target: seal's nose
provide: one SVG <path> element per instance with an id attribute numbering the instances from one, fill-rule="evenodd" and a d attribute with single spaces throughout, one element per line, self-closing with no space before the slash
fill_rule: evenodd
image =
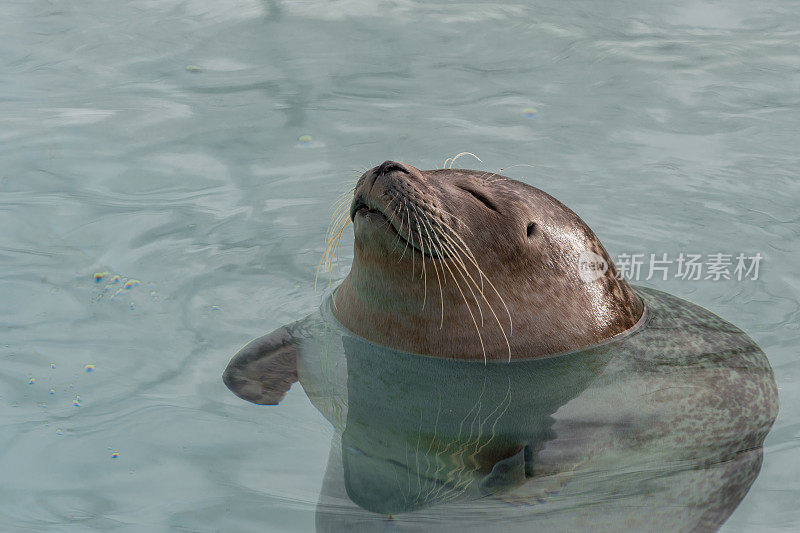
<path id="1" fill-rule="evenodd" d="M 386 174 L 392 171 L 399 171 L 404 173 L 409 174 L 410 172 L 408 168 L 405 164 L 395 161 L 387 160 L 377 167 L 375 171 L 376 175 Z"/>
<path id="2" fill-rule="evenodd" d="M 387 160 L 378 166 L 373 168 L 371 174 L 368 178 L 367 191 L 371 190 L 378 178 L 382 176 L 387 175 L 393 171 L 397 171 L 406 174 L 410 174 L 410 168 L 406 165 L 402 163 L 390 160 Z"/>

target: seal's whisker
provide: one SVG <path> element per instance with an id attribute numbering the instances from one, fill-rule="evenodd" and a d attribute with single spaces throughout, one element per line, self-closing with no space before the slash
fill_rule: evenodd
<path id="1" fill-rule="evenodd" d="M 461 471 L 459 464 L 459 459 L 458 455 L 462 452 L 462 445 L 458 449 L 449 454 L 452 462 L 457 466 L 448 472 L 445 483 L 433 494 L 433 498 L 444 499 L 453 490 L 451 488 L 442 493 L 445 489 L 453 480 L 457 473 Z M 473 417 L 478 415 L 480 411 L 483 396 L 485 392 L 486 384 L 486 379 L 484 378 L 482 389 L 477 401 L 465 415 L 459 424 L 459 428 L 458 433 L 454 440 L 450 441 L 445 449 L 442 453 L 449 451 L 451 445 L 455 443 L 457 445 L 462 443 L 461 437 L 464 424 L 477 408 L 477 411 Z M 438 470 L 434 475 L 438 475 Z"/>
<path id="2" fill-rule="evenodd" d="M 421 438 L 422 430 L 423 410 L 420 410 L 419 424 L 418 429 L 418 437 L 417 442 L 415 448 L 415 469 L 417 476 L 417 494 L 421 493 L 421 474 L 419 466 L 419 455 Z"/>
<path id="3" fill-rule="evenodd" d="M 534 169 L 541 168 L 547 168 L 547 167 L 540 165 L 539 166 L 528 164 L 521 163 L 519 164 L 515 164 L 504 167 L 497 170 L 498 173 L 506 170 L 510 168 L 518 167 L 523 166 L 529 167 Z M 504 177 L 505 178 L 502 179 L 507 180 L 509 179 Z"/>
<path id="4" fill-rule="evenodd" d="M 478 288 L 484 300 L 486 300 L 481 288 L 477 284 L 469 273 L 459 251 L 452 247 L 447 239 L 447 235 L 443 235 L 445 238 L 445 242 L 439 242 L 448 253 L 448 257 L 455 261 L 455 265 L 465 282 L 467 282 L 467 286 L 475 299 L 480 315 L 482 327 L 484 324 L 484 320 L 482 308 L 474 292 L 465 275 L 469 277 L 475 287 Z"/>
<path id="5" fill-rule="evenodd" d="M 468 256 L 482 278 L 485 279 L 488 284 L 499 298 L 505 309 L 509 320 L 509 336 L 513 335 L 513 322 L 510 311 L 504 299 L 500 293 L 496 288 L 490 279 L 483 271 L 478 264 L 474 256 L 466 243 L 459 235 L 450 228 L 449 229 L 453 236 L 457 238 L 466 249 Z"/>
<path id="6" fill-rule="evenodd" d="M 494 410 L 485 417 L 480 419 L 480 409 L 473 420 L 473 424 L 478 420 L 478 430 L 474 440 L 467 439 L 459 451 L 462 456 L 467 452 L 470 447 L 475 446 L 475 451 L 468 456 L 469 461 L 462 459 L 462 465 L 472 464 L 472 472 L 477 471 L 479 464 L 477 457 L 479 452 L 492 442 L 496 434 L 496 426 L 498 422 L 507 411 L 511 404 L 511 384 L 509 377 L 507 392 L 503 399 L 497 405 Z M 452 500 L 465 493 L 475 480 L 473 477 L 464 477 L 459 486 L 458 482 L 447 494 L 442 495 L 442 498 L 448 498 Z M 502 412 L 497 415 L 492 426 L 492 431 L 488 440 L 484 444 L 479 447 L 480 440 L 484 437 L 483 432 L 484 425 L 489 422 L 494 415 L 504 404 L 505 406 Z M 466 474 L 466 468 L 464 470 Z"/>
<path id="7" fill-rule="evenodd" d="M 425 264 L 425 249 L 424 244 L 421 238 L 421 232 L 419 229 L 421 224 L 418 217 L 416 208 L 412 206 L 414 210 L 414 217 L 416 221 L 417 225 L 418 240 L 420 245 L 421 254 L 422 270 L 422 275 L 424 283 L 424 288 L 422 309 L 424 310 L 426 304 L 427 286 L 427 274 Z"/>
<path id="8" fill-rule="evenodd" d="M 449 272 L 458 290 L 462 297 L 472 319 L 479 337 L 481 340 L 481 346 L 483 347 L 482 337 L 481 336 L 478 325 L 470 306 L 454 272 L 450 267 L 449 262 L 444 264 Z M 439 242 L 440 246 L 445 247 L 446 245 L 440 241 Z M 463 279 L 463 274 L 459 271 L 459 272 Z M 455 267 L 459 263 L 454 263 Z M 478 310 L 480 311 L 480 306 L 478 306 Z M 477 305 L 477 297 L 475 299 Z M 481 322 L 482 320 L 482 314 L 481 316 Z M 485 349 L 484 354 L 485 356 Z M 473 295 L 474 298 L 474 292 Z"/>
<path id="9" fill-rule="evenodd" d="M 344 231 L 351 222 L 348 218 L 341 229 L 337 235 L 336 242 L 334 248 L 336 259 L 336 265 L 338 269 L 339 263 L 339 247 L 341 242 L 341 238 Z"/>
<path id="10" fill-rule="evenodd" d="M 434 234 L 439 245 L 437 254 L 439 257 L 441 262 L 442 251 L 448 251 L 448 257 L 452 259 L 456 262 L 457 269 L 459 273 L 464 278 L 463 274 L 461 273 L 461 269 L 465 269 L 465 265 L 459 254 L 453 254 L 452 247 L 446 247 L 445 243 L 443 243 L 439 237 L 439 233 L 435 231 L 435 229 L 431 224 L 431 230 Z M 475 298 L 481 320 L 481 326 L 483 326 L 484 321 L 481 307 L 471 287 L 467 282 L 467 286 L 472 294 L 473 298 Z M 444 270 L 444 265 L 442 265 L 442 269 Z"/>
<path id="11" fill-rule="evenodd" d="M 408 241 L 411 245 L 412 249 L 411 253 L 412 265 L 412 278 L 416 271 L 415 268 L 415 257 L 416 255 L 413 250 L 414 246 L 413 241 L 413 232 L 411 226 L 411 214 L 412 214 L 410 210 L 408 210 L 409 216 L 409 226 L 407 234 L 409 238 Z M 413 203 L 412 206 L 413 208 Z"/>
<path id="12" fill-rule="evenodd" d="M 463 267 L 466 274 L 475 286 L 475 287 L 479 289 L 480 293 L 498 325 L 503 335 L 507 345 L 509 357 L 509 362 L 511 359 L 511 351 L 510 342 L 503 326 L 492 305 L 486 297 L 483 291 L 479 288 L 477 283 L 467 270 Z M 455 244 L 451 236 L 444 234 L 443 235 L 449 244 Z M 483 275 L 479 267 L 475 265 L 479 272 Z M 457 250 L 453 250 L 453 254 L 457 254 Z M 487 281 L 491 287 L 491 283 L 487 277 Z M 500 298 L 502 302 L 502 297 L 500 297 Z"/>
<path id="13" fill-rule="evenodd" d="M 394 475 L 396 483 L 398 490 L 399 493 L 404 495 L 405 496 L 404 492 L 400 484 L 400 482 L 396 469 L 394 472 Z"/>
<path id="14" fill-rule="evenodd" d="M 326 264 L 326 268 L 328 268 L 326 261 L 332 244 L 331 231 L 330 228 L 326 233 L 325 241 L 326 245 L 323 253 L 317 266 L 315 277 L 315 292 L 317 287 L 319 273 L 321 268 L 323 264 Z M 347 225 L 341 226 L 342 223 L 338 223 L 335 227 L 337 228 L 346 226 Z M 333 220 L 329 225 L 329 229 L 334 222 Z"/>
<path id="15" fill-rule="evenodd" d="M 450 166 L 445 168 L 451 169 L 456 160 L 465 155 L 469 155 L 473 157 L 479 161 L 479 162 L 483 163 L 483 162 L 479 157 L 474 154 L 470 152 L 461 152 L 455 156 L 451 159 L 447 159 L 450 161 Z M 447 162 L 447 160 L 446 159 L 445 166 Z"/>
<path id="16" fill-rule="evenodd" d="M 445 285 L 447 280 L 444 274 L 444 270 L 443 259 L 446 255 L 443 250 L 441 246 L 440 239 L 433 225 L 425 214 L 425 219 L 427 223 L 426 231 L 428 234 L 436 251 L 436 256 L 439 260 L 440 266 L 442 270 L 444 283 Z"/>
<path id="17" fill-rule="evenodd" d="M 405 458 L 404 465 L 408 465 L 409 464 L 408 457 L 408 445 L 404 443 L 404 448 Z M 408 486 L 407 491 L 407 495 L 411 495 L 411 476 L 407 474 Z"/>
<path id="18" fill-rule="evenodd" d="M 393 246 L 393 252 L 396 251 L 399 244 L 401 240 L 405 241 L 407 247 L 407 242 L 402 236 L 402 232 L 405 225 L 405 220 L 404 220 L 402 211 L 404 206 L 398 204 L 397 217 L 400 223 L 398 228 L 396 229 L 397 235 L 394 241 Z M 398 258 L 397 262 L 401 261 Z"/>
<path id="19" fill-rule="evenodd" d="M 533 166 L 526 164 L 515 164 L 497 170 L 493 172 L 487 172 L 479 176 L 479 178 L 491 183 L 506 181 L 513 181 L 508 178 L 504 176 L 499 175 L 499 172 L 518 166 L 528 166 L 532 168 L 537 168 Z"/>
<path id="20" fill-rule="evenodd" d="M 345 196 L 343 195 L 334 200 L 333 207 L 332 209 L 333 213 L 332 218 L 336 216 L 340 215 L 343 210 L 343 204 L 348 203 L 353 197 L 349 195 Z"/>
<path id="21" fill-rule="evenodd" d="M 350 223 L 349 218 L 344 220 L 340 225 L 336 227 L 336 232 L 333 237 L 329 240 L 322 258 L 320 264 L 327 259 L 326 266 L 329 279 L 329 289 L 331 288 L 332 280 L 332 262 L 334 253 L 338 251 L 338 244 L 345 229 Z M 316 287 L 318 272 L 315 278 L 315 290 Z M 338 255 L 337 257 L 337 264 L 338 262 Z"/>
<path id="22" fill-rule="evenodd" d="M 460 241 L 464 242 L 463 241 L 458 232 L 449 224 L 441 218 L 436 219 L 436 224 L 440 226 L 444 229 L 450 232 L 454 235 L 458 237 Z M 451 214 L 446 211 L 442 209 L 437 207 L 437 211 L 441 212 L 454 219 L 461 223 L 469 233 L 474 234 L 468 226 L 456 216 Z M 474 256 L 471 251 L 467 248 L 466 253 L 474 260 Z"/>
<path id="23" fill-rule="evenodd" d="M 347 189 L 340 193 L 335 200 L 337 202 L 343 199 L 352 198 L 354 191 L 354 186 L 358 180 L 356 180 L 351 182 L 347 182 Z"/>
<path id="24" fill-rule="evenodd" d="M 398 218 L 398 214 L 401 210 L 402 206 L 398 198 L 399 197 L 394 196 L 389 202 L 387 206 L 387 210 L 392 207 L 393 202 L 397 202 L 396 206 L 393 210 L 391 215 L 387 217 L 391 225 L 393 225 L 393 220 Z M 397 235 L 394 241 L 393 246 L 393 251 L 396 250 L 399 241 L 401 237 L 400 231 L 402 231 L 403 223 L 402 217 L 403 216 L 399 217 L 400 227 L 399 229 L 396 228 Z"/>
<path id="25" fill-rule="evenodd" d="M 471 263 L 475 264 L 474 257 L 469 257 L 469 254 L 460 249 L 451 237 L 445 233 L 442 234 L 446 243 L 450 255 L 457 259 L 462 269 L 469 275 L 469 273 L 461 254 L 467 255 Z M 470 274 L 470 279 L 485 299 L 483 284 L 478 284 Z M 479 274 L 479 278 L 482 279 L 480 276 L 480 270 L 478 267 Z"/>
<path id="26" fill-rule="evenodd" d="M 483 353 L 484 359 L 486 362 L 486 353 L 484 344 L 482 336 L 480 332 L 480 328 L 464 293 L 455 275 L 450 267 L 448 263 L 443 263 L 447 268 L 450 273 L 457 288 L 462 297 L 475 327 Z"/>
<path id="27" fill-rule="evenodd" d="M 330 242 L 335 233 L 341 226 L 350 217 L 348 217 L 345 209 L 340 209 L 339 212 L 331 222 L 327 231 L 326 230 L 326 234 L 325 243 Z"/>
<path id="28" fill-rule="evenodd" d="M 331 288 L 332 280 L 332 263 L 334 254 L 336 247 L 337 242 L 338 244 L 339 232 L 334 237 L 328 250 L 327 255 L 326 269 L 328 274 L 329 288 Z"/>
<path id="29" fill-rule="evenodd" d="M 498 422 L 505 414 L 508 410 L 511 404 L 511 384 L 510 377 L 508 377 L 508 386 L 506 395 L 491 414 L 487 417 L 487 421 L 504 403 L 508 402 L 502 412 L 497 415 L 492 426 L 490 438 L 485 443 L 475 450 L 472 457 L 476 457 L 480 452 L 493 441 L 496 435 L 496 426 Z"/>
<path id="30" fill-rule="evenodd" d="M 480 438 L 480 432 L 482 427 L 481 418 L 481 413 L 483 406 L 483 399 L 481 395 L 478 401 L 478 409 L 470 424 L 470 433 L 460 447 L 458 451 L 459 456 L 462 466 L 466 467 L 467 463 L 464 459 L 464 454 L 471 446 L 477 423 L 477 432 L 474 437 L 476 440 Z M 486 378 L 484 375 L 484 391 L 485 387 Z"/>
<path id="31" fill-rule="evenodd" d="M 346 198 L 339 201 L 335 204 L 333 213 L 328 227 L 328 231 L 333 226 L 337 225 L 344 217 L 349 217 L 349 207 L 352 200 L 351 198 Z M 328 233 L 326 231 L 326 236 Z"/>
<path id="32" fill-rule="evenodd" d="M 349 215 L 347 207 L 352 200 L 353 191 L 346 191 L 339 196 L 339 197 L 334 203 L 333 215 L 325 233 L 325 241 L 326 243 L 330 242 L 332 228 L 337 227 L 343 220 L 343 218 Z"/>
<path id="33" fill-rule="evenodd" d="M 430 461 L 431 451 L 435 442 L 437 441 L 438 425 L 440 415 L 441 411 L 442 402 L 440 397 L 439 399 L 437 413 L 435 420 L 433 431 L 433 437 L 429 441 L 429 445 L 425 455 L 426 464 L 425 477 L 430 480 L 430 467 L 431 469 Z M 418 494 L 417 501 L 423 499 L 422 491 Z M 428 494 L 431 492 L 429 490 Z M 424 499 L 427 499 L 427 495 L 426 497 Z"/>
<path id="34" fill-rule="evenodd" d="M 335 205 L 330 221 L 326 229 L 325 234 L 325 242 L 329 241 L 330 233 L 331 229 L 336 225 L 337 221 L 342 215 L 342 209 L 340 205 Z"/>
<path id="35" fill-rule="evenodd" d="M 347 187 L 343 192 L 338 195 L 334 201 L 334 203 L 338 203 L 343 200 L 352 199 L 354 194 L 355 186 L 360 178 L 346 183 Z"/>
<path id="36" fill-rule="evenodd" d="M 467 267 L 460 253 L 451 246 L 445 238 L 445 242 L 442 243 L 443 248 L 448 252 L 448 257 L 454 260 L 458 271 L 476 302 L 476 306 L 479 312 L 481 328 L 485 325 L 484 312 L 483 314 L 482 306 L 473 289 L 473 286 L 477 288 L 484 300 L 486 299 L 481 290 L 467 270 Z"/>
<path id="37" fill-rule="evenodd" d="M 407 204 L 405 200 L 403 200 L 403 205 L 408 221 L 408 229 L 407 231 L 410 235 L 410 211 Z M 403 253 L 397 262 L 401 262 L 404 257 L 409 245 L 409 240 L 405 239 L 406 243 L 406 247 L 404 249 Z M 413 259 L 413 254 L 412 257 Z"/>
<path id="38" fill-rule="evenodd" d="M 463 425 L 479 404 L 483 395 L 485 389 L 481 393 L 478 402 L 472 406 L 459 423 L 459 428 L 457 436 L 452 440 L 448 441 L 446 447 L 437 454 L 437 456 L 446 454 L 450 449 L 453 444 L 457 444 L 461 442 L 461 435 L 463 431 Z M 437 488 L 434 488 L 426 495 L 426 499 L 432 495 L 437 499 L 442 492 L 452 480 L 457 469 L 451 469 L 447 474 L 444 484 Z M 439 474 L 447 465 L 447 461 L 442 458 L 442 466 L 434 472 L 434 476 L 438 478 Z M 448 454 L 453 463 L 457 464 L 456 458 L 457 450 Z"/>
<path id="39" fill-rule="evenodd" d="M 467 231 L 471 234 L 474 235 L 468 224 L 456 215 L 446 210 L 440 206 L 436 206 L 436 211 L 438 214 L 445 215 L 462 224 Z M 446 222 L 440 218 L 436 220 L 438 223 L 449 226 Z"/>
<path id="40" fill-rule="evenodd" d="M 484 276 L 482 271 L 477 263 L 477 259 L 469 247 L 460 235 L 448 224 L 442 221 L 442 227 L 446 230 L 442 233 L 446 235 L 448 231 L 457 238 L 461 242 L 463 246 L 458 246 L 458 249 L 463 252 L 470 261 L 479 271 L 480 291 L 484 290 L 483 282 Z"/>
<path id="41" fill-rule="evenodd" d="M 508 386 L 506 394 L 499 404 L 495 408 L 493 411 L 479 422 L 478 433 L 473 443 L 468 443 L 476 448 L 473 453 L 469 455 L 470 462 L 476 471 L 479 465 L 478 454 L 493 441 L 496 435 L 496 427 L 498 422 L 505 414 L 508 410 L 511 404 L 511 385 L 510 378 L 508 378 Z M 475 480 L 473 477 L 465 478 L 466 482 L 460 487 L 456 485 L 450 499 L 454 499 L 466 492 Z M 504 404 L 505 406 L 502 411 L 495 417 L 489 438 L 479 447 L 480 440 L 483 436 L 483 428 Z M 466 453 L 466 448 L 463 453 Z"/>
<path id="42" fill-rule="evenodd" d="M 339 215 L 336 220 L 326 240 L 328 245 L 327 247 L 331 246 L 342 229 L 347 226 L 350 222 L 349 218 L 343 215 Z"/>
<path id="43" fill-rule="evenodd" d="M 435 271 L 440 294 L 441 312 L 440 329 L 443 329 L 444 312 L 443 291 L 436 260 L 438 258 L 441 264 L 441 250 L 435 247 L 429 231 L 427 225 L 423 224 L 423 227 L 427 235 L 429 243 L 429 248 L 434 250 L 434 254 L 432 261 Z M 430 223 L 426 213 L 422 212 L 423 220 L 428 224 Z"/>

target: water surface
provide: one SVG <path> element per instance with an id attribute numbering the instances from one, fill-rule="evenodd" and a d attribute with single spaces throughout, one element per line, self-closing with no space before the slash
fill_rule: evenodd
<path id="1" fill-rule="evenodd" d="M 762 473 L 724 528 L 729 531 L 792 530 L 800 519 L 798 441 L 800 423 L 797 351 L 800 291 L 797 276 L 800 115 L 800 18 L 797 2 L 611 2 L 531 3 L 180 1 L 4 2 L 0 28 L 0 361 L 1 523 L 8 529 L 53 530 L 312 530 L 334 429 L 296 386 L 276 410 L 250 405 L 229 394 L 219 377 L 230 356 L 245 342 L 318 307 L 321 297 L 312 284 L 332 201 L 363 170 L 389 158 L 432 169 L 461 150 L 477 153 L 483 161 L 462 163 L 492 170 L 517 164 L 503 173 L 544 189 L 581 214 L 614 256 L 620 253 L 761 253 L 765 257 L 758 281 L 640 280 L 705 306 L 746 331 L 768 354 L 780 388 L 782 411 L 766 443 Z M 346 273 L 351 252 L 345 245 L 334 281 Z"/>

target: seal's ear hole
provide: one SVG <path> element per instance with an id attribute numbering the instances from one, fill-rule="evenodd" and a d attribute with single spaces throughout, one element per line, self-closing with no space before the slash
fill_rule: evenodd
<path id="1" fill-rule="evenodd" d="M 536 230 L 536 225 L 534 222 L 530 222 L 527 226 L 527 234 L 528 238 L 532 237 L 534 234 Z"/>

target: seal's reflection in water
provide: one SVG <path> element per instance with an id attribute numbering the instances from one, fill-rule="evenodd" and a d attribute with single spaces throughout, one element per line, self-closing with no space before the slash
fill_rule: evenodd
<path id="1" fill-rule="evenodd" d="M 757 476 L 761 463 L 763 441 L 777 413 L 777 394 L 772 371 L 762 351 L 745 333 L 699 306 L 655 290 L 635 288 L 647 305 L 647 314 L 637 330 L 590 349 L 542 359 L 489 363 L 450 360 L 414 355 L 378 346 L 348 332 L 332 318 L 329 300 L 292 333 L 298 336 L 297 375 L 311 401 L 337 429 L 317 509 L 318 531 L 401 529 L 442 531 L 502 529 L 512 531 L 543 527 L 573 530 L 716 530 L 737 506 Z"/>
<path id="2" fill-rule="evenodd" d="M 577 354 L 573 357 L 485 365 L 481 362 L 457 361 L 418 356 L 386 349 L 356 337 L 344 337 L 343 344 L 347 367 L 347 414 L 341 439 L 344 482 L 348 496 L 361 507 L 379 513 L 400 513 L 459 499 L 475 499 L 517 486 L 533 475 L 536 453 L 551 436 L 552 414 L 561 406 L 584 390 L 600 373 L 608 357 L 608 350 L 602 348 Z"/>

